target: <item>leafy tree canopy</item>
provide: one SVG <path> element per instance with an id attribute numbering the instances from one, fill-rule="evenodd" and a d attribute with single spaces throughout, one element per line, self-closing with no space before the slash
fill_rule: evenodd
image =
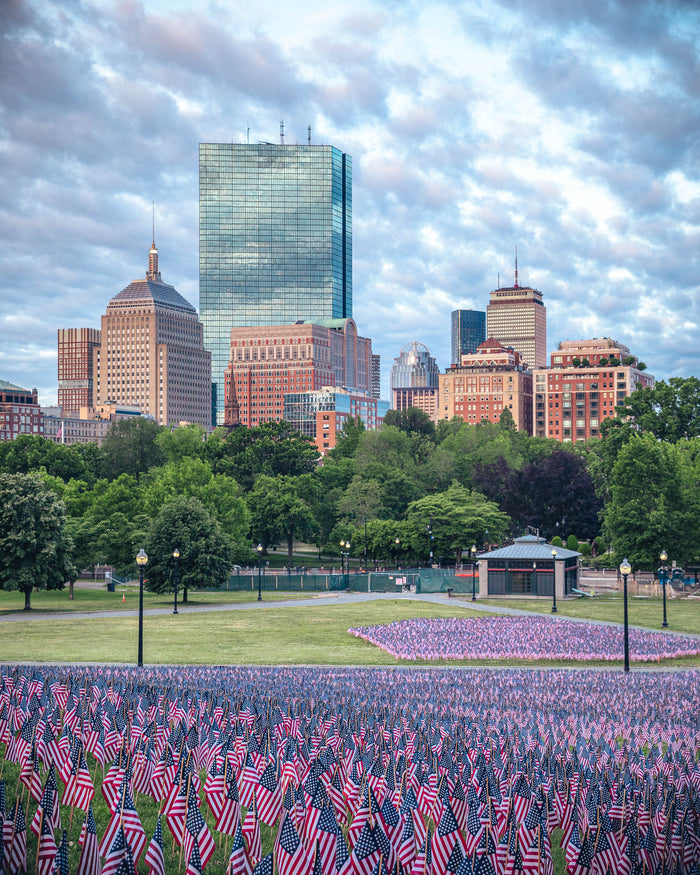
<path id="1" fill-rule="evenodd" d="M 9 591 L 21 591 L 25 597 L 25 610 L 31 610 L 31 593 L 33 589 L 62 589 L 67 580 L 74 580 L 77 572 L 72 560 L 73 545 L 65 526 L 65 508 L 54 492 L 50 492 L 39 474 L 0 474 L 0 588 Z"/>
<path id="2" fill-rule="evenodd" d="M 642 433 L 650 433 L 661 440 L 673 442 L 700 436 L 700 380 L 696 377 L 673 377 L 666 382 L 661 380 L 652 387 L 637 388 L 617 409 L 618 417 L 627 418 L 634 429 Z"/>
<path id="3" fill-rule="evenodd" d="M 242 426 L 232 430 L 223 441 L 206 442 L 205 458 L 209 460 L 215 473 L 224 473 L 234 478 L 246 492 L 251 489 L 260 473 L 270 477 L 278 476 L 296 476 L 311 472 L 317 464 L 319 456 L 318 451 L 312 440 L 295 429 L 287 421 L 267 422 L 248 428 Z"/>
<path id="4" fill-rule="evenodd" d="M 338 460 L 341 458 L 353 458 L 362 434 L 366 431 L 364 423 L 360 417 L 354 417 L 350 416 L 344 420 L 339 433 L 336 437 L 336 446 L 328 453 L 328 457 L 334 460 Z"/>
<path id="5" fill-rule="evenodd" d="M 266 548 L 282 537 L 287 541 L 288 565 L 293 567 L 293 539 L 313 538 L 318 525 L 314 512 L 314 506 L 318 499 L 318 481 L 310 474 L 293 477 L 280 475 L 273 477 L 260 475 L 249 495 L 249 504 L 253 511 L 252 531 L 254 539 Z"/>
<path id="6" fill-rule="evenodd" d="M 9 473 L 26 473 L 43 469 L 50 475 L 67 481 L 72 478 L 94 481 L 95 467 L 89 459 L 89 454 L 82 449 L 83 445 L 64 445 L 37 435 L 19 435 L 15 440 L 0 442 L 0 470 Z"/>
<path id="7" fill-rule="evenodd" d="M 156 439 L 163 429 L 153 420 L 145 417 L 135 417 L 114 422 L 105 436 L 102 446 L 104 476 L 109 480 L 115 479 L 122 474 L 128 474 L 134 477 L 138 477 L 152 467 L 162 465 L 165 459 L 163 452 Z"/>
<path id="8" fill-rule="evenodd" d="M 204 428 L 198 424 L 191 424 L 186 426 L 170 429 L 164 429 L 156 436 L 155 440 L 161 451 L 166 462 L 178 462 L 185 457 L 201 458 L 204 454 L 204 450 L 206 434 Z"/>
<path id="9" fill-rule="evenodd" d="M 173 552 L 176 547 L 179 551 L 178 570 L 179 585 L 184 589 L 183 601 L 187 601 L 187 590 L 221 586 L 227 579 L 233 565 L 233 551 L 229 540 L 217 522 L 197 498 L 183 496 L 175 499 L 164 506 L 153 521 L 147 535 L 145 549 L 148 556 L 148 563 L 146 567 L 147 589 L 152 592 L 164 593 L 174 590 L 174 563 Z"/>
<path id="10" fill-rule="evenodd" d="M 415 407 L 411 407 L 403 410 L 396 410 L 390 409 L 386 414 L 384 418 L 384 426 L 394 426 L 400 430 L 409 433 L 415 433 L 432 438 L 435 433 L 435 425 L 426 412 Z"/>

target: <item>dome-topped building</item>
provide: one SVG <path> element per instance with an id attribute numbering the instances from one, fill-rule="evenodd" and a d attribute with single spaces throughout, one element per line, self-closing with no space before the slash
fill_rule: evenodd
<path id="1" fill-rule="evenodd" d="M 438 418 L 439 368 L 435 359 L 425 345 L 417 341 L 412 341 L 404 346 L 392 366 L 390 379 L 392 395 L 392 409 L 403 410 L 411 407 L 423 410 L 434 422 Z"/>
<path id="2" fill-rule="evenodd" d="M 203 348 L 203 327 L 196 310 L 173 286 L 163 282 L 159 269 L 157 249 L 153 241 L 149 254 L 148 269 L 144 278 L 134 280 L 111 299 L 102 318 L 100 344 L 94 351 L 93 367 L 96 403 L 117 403 L 139 405 L 143 414 L 151 414 L 161 425 L 177 425 L 182 422 L 194 422 L 209 428 L 211 424 L 211 354 Z"/>

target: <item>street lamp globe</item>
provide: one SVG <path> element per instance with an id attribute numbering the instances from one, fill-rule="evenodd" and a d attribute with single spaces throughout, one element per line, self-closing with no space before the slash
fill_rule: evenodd
<path id="1" fill-rule="evenodd" d="M 663 549 L 660 555 L 660 560 L 665 563 L 668 559 L 668 555 L 666 551 L 664 550 Z"/>
<path id="2" fill-rule="evenodd" d="M 148 557 L 144 549 L 142 547 L 136 557 L 136 561 L 139 566 L 145 566 L 148 561 Z"/>
<path id="3" fill-rule="evenodd" d="M 627 558 L 624 558 L 622 562 L 619 567 L 620 572 L 624 576 L 631 574 L 631 566 Z"/>
<path id="4" fill-rule="evenodd" d="M 173 552 L 173 557 L 176 559 L 178 559 L 180 555 L 180 553 L 178 549 L 176 548 Z"/>

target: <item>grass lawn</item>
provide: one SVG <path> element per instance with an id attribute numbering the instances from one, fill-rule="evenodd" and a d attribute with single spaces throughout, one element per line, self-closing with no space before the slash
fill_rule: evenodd
<path id="1" fill-rule="evenodd" d="M 623 623 L 623 600 L 622 595 L 558 600 L 557 605 L 559 615 L 563 616 Z M 700 600 L 692 599 L 667 599 L 667 618 L 670 631 L 700 634 Z M 628 600 L 629 624 L 660 630 L 663 617 L 662 598 L 640 598 L 630 597 Z M 507 607 L 540 613 L 551 613 L 551 601 L 534 599 L 511 600 L 501 599 L 480 599 L 481 604 L 502 607 Z"/>
<path id="2" fill-rule="evenodd" d="M 73 601 L 69 599 L 68 588 L 61 591 L 34 591 L 31 596 L 32 612 L 92 612 L 138 610 L 138 584 L 117 587 L 116 593 L 110 593 L 105 590 L 75 587 Z M 249 591 L 228 591 L 207 592 L 189 591 L 187 604 L 191 606 L 246 603 L 257 600 L 257 588 Z M 24 614 L 24 597 L 22 593 L 0 591 L 0 616 L 10 614 Z M 144 591 L 144 609 L 173 608 L 173 594 L 156 595 Z M 314 593 L 308 593 L 262 590 L 265 601 L 279 601 L 310 598 Z M 178 593 L 178 607 L 182 607 L 182 591 Z"/>
<path id="3" fill-rule="evenodd" d="M 468 606 L 453 600 L 442 606 L 398 599 L 340 606 L 276 607 L 257 610 L 170 614 L 144 617 L 144 662 L 154 664 L 345 665 L 451 665 L 465 666 L 494 663 L 472 661 L 446 662 L 397 660 L 379 648 L 348 634 L 349 627 L 372 625 L 416 617 L 472 616 Z M 137 617 L 105 618 L 63 619 L 59 622 L 32 620 L 0 623 L 0 660 L 51 662 L 136 662 L 138 621 Z M 551 667 L 576 665 L 571 662 L 508 660 L 499 665 Z M 700 667 L 700 657 L 663 661 L 661 665 Z M 579 664 L 618 667 L 620 663 L 601 662 Z"/>

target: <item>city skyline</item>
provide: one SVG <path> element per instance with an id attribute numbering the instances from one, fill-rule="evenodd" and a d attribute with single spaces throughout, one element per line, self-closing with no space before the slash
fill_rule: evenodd
<path id="1" fill-rule="evenodd" d="M 151 240 L 151 204 L 155 200 L 156 240 L 171 283 L 201 312 L 198 293 L 198 143 L 278 141 L 282 117 L 286 144 L 311 142 L 332 144 L 353 158 L 353 317 L 382 359 L 382 391 L 387 397 L 391 362 L 405 344 L 416 340 L 428 346 L 443 371 L 450 363 L 450 313 L 456 309 L 485 310 L 492 289 L 512 285 L 517 245 L 521 285 L 541 290 L 547 311 L 548 356 L 560 341 L 608 336 L 633 349 L 658 379 L 700 374 L 698 278 L 700 274 L 700 189 L 696 141 L 700 112 L 696 89 L 700 12 L 686 3 L 589 3 L 577 9 L 535 1 L 396 4 L 387 0 L 328 4 L 305 0 L 289 11 L 268 0 L 244 11 L 176 0 L 122 4 L 96 0 L 59 7 L 36 0 L 4 6 L 0 87 L 3 163 L 0 226 L 3 302 L 0 324 L 0 378 L 38 391 L 44 405 L 57 400 L 57 327 L 97 327 L 104 306 L 130 278 L 142 275 L 142 252 Z"/>

